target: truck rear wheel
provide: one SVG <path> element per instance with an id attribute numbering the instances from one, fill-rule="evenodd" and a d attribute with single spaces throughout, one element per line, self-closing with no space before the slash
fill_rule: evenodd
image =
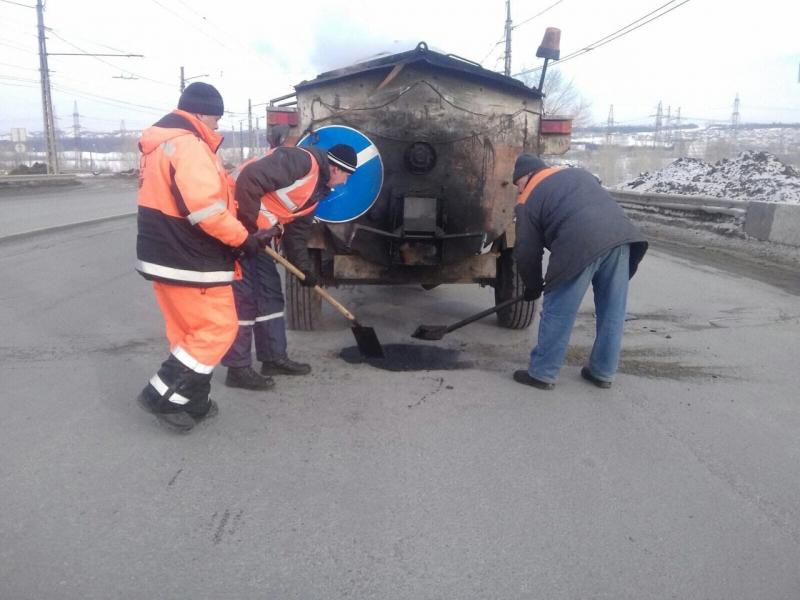
<path id="1" fill-rule="evenodd" d="M 312 331 L 318 328 L 321 322 L 322 309 L 320 296 L 311 288 L 302 286 L 299 279 L 287 271 L 285 277 L 285 306 L 287 329 L 301 331 Z M 313 270 L 318 276 L 320 271 L 320 260 L 319 251 L 309 250 Z"/>
<path id="2" fill-rule="evenodd" d="M 516 263 L 513 258 L 511 248 L 502 252 L 497 260 L 497 269 L 495 287 L 495 305 L 522 294 L 524 290 L 524 285 L 518 273 Z M 532 323 L 535 313 L 535 301 L 529 302 L 524 300 L 497 312 L 498 325 L 511 329 L 525 329 Z"/>

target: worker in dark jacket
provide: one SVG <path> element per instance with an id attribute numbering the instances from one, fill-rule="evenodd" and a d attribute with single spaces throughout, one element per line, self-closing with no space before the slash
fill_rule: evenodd
<path id="1" fill-rule="evenodd" d="M 234 340 L 237 329 L 232 283 L 236 276 L 235 261 L 236 256 L 261 254 L 262 245 L 238 220 L 226 173 L 216 154 L 223 138 L 215 132 L 223 112 L 223 98 L 213 86 L 195 81 L 182 92 L 177 109 L 143 132 L 139 146 L 141 150 L 138 204 L 137 271 L 152 283 L 165 323 L 171 353 L 139 395 L 138 402 L 146 410 L 155 414 L 161 423 L 173 429 L 188 431 L 198 422 L 217 413 L 217 406 L 209 397 L 211 373 Z"/>
<path id="2" fill-rule="evenodd" d="M 582 300 L 590 284 L 593 288 L 596 318 L 596 336 L 588 362 L 580 371 L 583 378 L 601 388 L 610 387 L 618 367 L 629 282 L 647 249 L 647 243 L 616 202 L 591 173 L 579 168 L 549 168 L 536 156 L 524 153 L 516 161 L 512 179 L 519 192 L 516 214 L 516 236 L 514 255 L 518 270 L 525 286 L 525 299 L 531 301 L 544 294 L 537 343 L 531 353 L 529 368 L 514 372 L 514 380 L 540 389 L 553 389 L 564 360 L 575 319 Z M 546 276 L 542 278 L 542 260 L 545 247 L 550 253 Z"/>
<path id="3" fill-rule="evenodd" d="M 238 206 L 238 217 L 248 230 L 260 238 L 280 236 L 287 259 L 304 273 L 303 285 L 313 287 L 318 283 L 312 267 L 307 247 L 317 204 L 337 185 L 344 184 L 357 167 L 357 155 L 352 147 L 340 143 L 325 151 L 318 148 L 275 147 L 264 157 L 245 164 L 238 173 L 234 173 L 235 196 Z M 221 363 L 229 368 L 225 381 L 228 386 L 254 390 L 266 390 L 274 386 L 272 375 L 305 375 L 311 371 L 310 365 L 288 359 L 284 315 L 284 301 L 280 278 L 274 260 L 263 252 L 242 261 L 243 278 L 233 285 L 239 323 L 238 336 Z M 257 360 L 262 362 L 260 374 L 251 367 L 251 348 L 254 336 Z"/>

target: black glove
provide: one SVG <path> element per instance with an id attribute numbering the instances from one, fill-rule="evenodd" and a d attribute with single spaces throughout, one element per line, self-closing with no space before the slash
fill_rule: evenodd
<path id="1" fill-rule="evenodd" d="M 266 247 L 270 242 L 271 238 L 280 236 L 281 232 L 280 228 L 277 226 L 266 229 L 258 229 L 253 235 L 262 243 L 262 247 Z"/>
<path id="2" fill-rule="evenodd" d="M 305 287 L 313 287 L 318 284 L 318 280 L 315 274 L 309 270 L 303 270 L 304 279 L 300 281 L 301 285 Z"/>
<path id="3" fill-rule="evenodd" d="M 247 257 L 251 257 L 255 256 L 263 249 L 264 245 L 255 235 L 249 234 L 243 243 L 239 246 L 233 249 L 234 256 L 238 259 L 243 256 Z"/>
<path id="4" fill-rule="evenodd" d="M 525 286 L 523 294 L 523 300 L 530 302 L 537 300 L 541 295 L 541 287 L 537 286 L 538 287 L 529 287 Z"/>

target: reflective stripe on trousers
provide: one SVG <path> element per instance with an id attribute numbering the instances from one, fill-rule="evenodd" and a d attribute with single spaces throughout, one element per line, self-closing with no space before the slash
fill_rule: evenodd
<path id="1" fill-rule="evenodd" d="M 205 414 L 212 372 L 235 338 L 237 326 L 233 294 L 230 286 L 203 288 L 190 287 L 154 282 L 153 288 L 163 315 L 171 352 L 146 388 L 147 393 L 156 400 L 162 412 L 181 410 L 191 413 Z"/>
<path id="2" fill-rule="evenodd" d="M 252 365 L 251 353 L 254 337 L 257 361 L 269 361 L 286 356 L 287 348 L 284 314 L 284 300 L 280 276 L 273 260 L 263 252 L 254 257 L 241 260 L 243 278 L 233 283 L 233 288 L 239 322 L 239 328 L 235 341 L 221 361 L 225 367 L 243 367 Z"/>

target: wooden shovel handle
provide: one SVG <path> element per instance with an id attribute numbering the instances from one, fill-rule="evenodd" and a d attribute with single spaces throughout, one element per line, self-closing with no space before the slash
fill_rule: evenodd
<path id="1" fill-rule="evenodd" d="M 325 290 L 318 285 L 312 287 L 315 292 L 328 302 L 346 318 L 357 325 L 356 317 L 346 308 L 336 300 Z M 268 245 L 264 249 L 269 256 L 281 264 L 301 281 L 305 279 L 304 273 Z"/>

